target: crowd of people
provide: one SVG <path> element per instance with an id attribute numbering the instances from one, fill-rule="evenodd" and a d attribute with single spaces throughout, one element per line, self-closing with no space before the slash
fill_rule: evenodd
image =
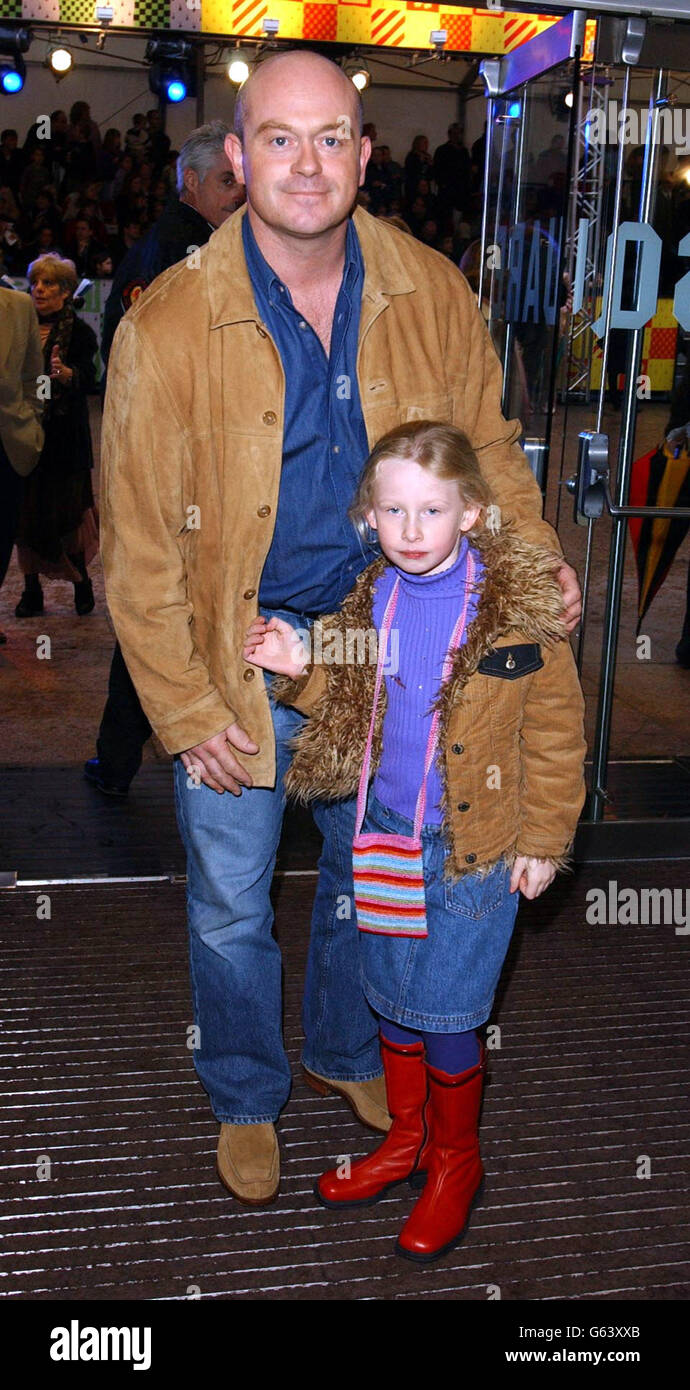
<path id="1" fill-rule="evenodd" d="M 76 101 L 68 113 L 60 109 L 51 112 L 49 128 L 35 122 L 20 147 L 17 129 L 5 128 L 0 135 L 0 274 L 24 275 L 34 258 L 49 251 L 71 258 L 80 277 L 111 278 L 130 247 L 155 224 L 175 190 L 178 150 L 172 149 L 157 108 L 133 115 L 132 124 L 124 133 L 112 126 L 102 135 L 85 101 Z M 372 142 L 372 156 L 357 201 L 374 215 L 401 221 L 414 236 L 457 261 L 480 228 L 485 134 L 468 151 L 463 144 L 459 123 L 450 124 L 447 140 L 431 153 L 428 135 L 418 134 L 401 164 L 393 158 L 390 145 L 378 144 L 376 126 L 370 122 L 365 129 Z"/>
<path id="2" fill-rule="evenodd" d="M 13 276 L 25 274 L 30 262 L 47 251 L 72 259 L 80 276 L 110 278 L 129 247 L 157 221 L 175 187 L 177 151 L 172 149 L 157 107 L 134 116 L 132 126 L 124 133 L 113 127 L 101 134 L 86 102 L 76 101 L 68 113 L 60 109 L 52 111 L 48 125 L 42 117 L 29 130 L 20 148 L 17 129 L 5 128 L 0 135 L 0 271 Z"/>

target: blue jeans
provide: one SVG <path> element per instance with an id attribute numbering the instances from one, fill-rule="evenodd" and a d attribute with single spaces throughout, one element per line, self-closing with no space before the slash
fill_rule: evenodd
<path id="1" fill-rule="evenodd" d="M 281 953 L 272 933 L 273 913 L 269 896 L 285 807 L 283 779 L 293 755 L 287 744 L 304 722 L 297 710 L 271 703 L 276 742 L 276 788 L 244 788 L 240 797 L 217 793 L 202 784 L 195 787 L 179 757 L 175 759 L 175 796 L 178 825 L 187 853 L 187 899 L 194 1020 L 199 1029 L 199 1045 L 194 1051 L 195 1066 L 218 1121 L 243 1124 L 275 1121 L 288 1098 L 292 1076 L 282 1037 Z M 352 851 L 355 817 L 355 800 L 313 804 L 313 816 L 324 838 L 313 910 L 303 1006 L 304 1065 L 332 1079 L 360 1081 L 381 1075 L 377 1021 L 364 996 L 359 973 L 358 934 L 353 910 Z M 296 626 L 298 620 L 282 612 Z M 251 771 L 251 757 L 244 764 Z"/>

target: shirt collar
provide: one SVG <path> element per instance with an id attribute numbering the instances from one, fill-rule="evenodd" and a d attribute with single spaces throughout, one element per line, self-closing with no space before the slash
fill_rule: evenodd
<path id="1" fill-rule="evenodd" d="M 287 296 L 289 301 L 289 291 L 269 264 L 260 250 L 253 231 L 249 217 L 245 215 L 242 222 L 242 237 L 247 266 L 252 281 L 261 289 L 274 307 L 279 306 Z M 347 220 L 345 254 L 345 262 L 341 286 L 351 295 L 359 276 L 363 275 L 363 260 L 359 240 L 352 218 Z"/>

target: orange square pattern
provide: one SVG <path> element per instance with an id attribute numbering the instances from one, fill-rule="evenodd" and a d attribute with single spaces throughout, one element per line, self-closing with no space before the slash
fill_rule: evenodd
<path id="1" fill-rule="evenodd" d="M 472 19 L 471 15 L 441 12 L 439 27 L 448 31 L 448 47 L 453 50 L 471 49 L 472 35 Z"/>
<path id="2" fill-rule="evenodd" d="M 650 335 L 649 355 L 651 359 L 675 359 L 677 335 L 677 328 L 652 328 Z"/>
<path id="3" fill-rule="evenodd" d="M 303 8 L 303 37 L 306 39 L 324 41 L 335 41 L 337 36 L 337 5 L 313 3 L 304 3 Z"/>

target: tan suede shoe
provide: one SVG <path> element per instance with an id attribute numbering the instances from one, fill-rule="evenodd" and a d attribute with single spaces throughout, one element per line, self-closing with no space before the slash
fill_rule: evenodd
<path id="1" fill-rule="evenodd" d="M 346 1100 L 359 1120 L 368 1128 L 381 1132 L 387 1132 L 393 1123 L 388 1112 L 384 1077 L 358 1082 L 353 1082 L 326 1078 L 310 1071 L 303 1065 L 302 1070 L 306 1083 L 320 1095 L 334 1094 L 339 1095 Z"/>
<path id="2" fill-rule="evenodd" d="M 267 1205 L 274 1201 L 279 1192 L 280 1159 L 277 1138 L 273 1123 L 237 1125 L 222 1123 L 219 1138 L 217 1156 L 217 1171 L 223 1185 L 240 1201 L 249 1205 Z"/>

